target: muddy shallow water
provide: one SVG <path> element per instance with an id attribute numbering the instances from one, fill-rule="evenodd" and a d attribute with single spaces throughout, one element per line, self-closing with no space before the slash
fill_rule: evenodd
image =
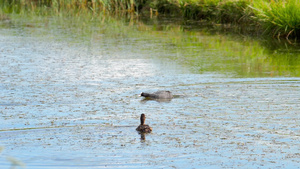
<path id="1" fill-rule="evenodd" d="M 166 49 L 162 51 L 155 50 L 163 44 L 143 42 L 143 38 L 128 39 L 108 38 L 103 41 L 93 41 L 93 46 L 83 42 L 65 41 L 63 36 L 58 39 L 51 33 L 40 36 L 34 36 L 28 30 L 22 33 L 18 30 L 2 28 L 0 32 L 0 104 L 0 113 L 2 120 L 0 127 L 0 142 L 3 149 L 0 160 L 0 168 L 8 168 L 14 165 L 24 165 L 28 168 L 193 168 L 298 168 L 300 164 L 299 141 L 300 79 L 296 77 L 257 77 L 253 78 L 233 77 L 232 72 L 204 71 L 200 73 L 193 71 L 195 67 L 188 67 L 169 59 Z M 138 95 L 142 92 L 153 92 L 159 90 L 169 90 L 181 97 L 165 102 L 145 100 Z M 153 132 L 142 137 L 135 129 L 139 124 L 139 117 L 142 112 L 147 115 L 146 123 L 153 127 Z M 211 50 L 204 54 L 219 57 L 221 51 Z M 178 53 L 184 53 L 184 49 L 180 48 Z"/>

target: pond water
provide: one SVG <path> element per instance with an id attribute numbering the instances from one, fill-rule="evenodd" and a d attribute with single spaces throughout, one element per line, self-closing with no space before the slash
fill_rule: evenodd
<path id="1" fill-rule="evenodd" d="M 110 21 L 112 26 L 92 24 L 86 28 L 71 24 L 67 26 L 54 19 L 45 21 L 20 20 L 16 21 L 1 21 L 0 38 L 0 113 L 2 120 L 0 127 L 0 137 L 2 149 L 0 161 L 1 168 L 19 167 L 36 168 L 253 168 L 299 168 L 300 164 L 300 122 L 300 80 L 299 75 L 300 61 L 297 49 L 290 49 L 285 46 L 276 48 L 268 48 L 266 43 L 248 38 L 239 38 L 217 34 L 209 34 L 193 29 L 189 31 L 172 23 L 157 22 L 144 24 L 139 22 L 130 23 L 126 22 L 122 24 Z M 142 92 L 154 92 L 158 90 L 169 90 L 180 97 L 167 101 L 145 100 L 138 95 Z M 139 123 L 140 113 L 146 114 L 146 123 L 153 127 L 153 132 L 142 136 L 135 130 Z"/>

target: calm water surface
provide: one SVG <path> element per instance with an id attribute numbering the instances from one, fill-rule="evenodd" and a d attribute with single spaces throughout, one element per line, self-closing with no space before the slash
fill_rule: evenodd
<path id="1" fill-rule="evenodd" d="M 260 65 L 259 59 L 246 56 L 242 59 L 220 47 L 224 43 L 239 44 L 247 48 L 238 48 L 235 50 L 244 50 L 253 46 L 239 42 L 226 41 L 220 35 L 204 35 L 195 42 L 189 41 L 189 45 L 180 45 L 168 42 L 160 37 L 142 36 L 136 31 L 137 36 L 127 36 L 126 32 L 113 36 L 105 34 L 92 34 L 87 37 L 80 38 L 68 33 L 69 29 L 53 28 L 35 27 L 24 27 L 5 26 L 0 29 L 0 113 L 2 121 L 0 125 L 0 143 L 3 149 L 1 153 L 0 163 L 1 169 L 24 164 L 28 168 L 237 168 L 300 168 L 300 122 L 300 80 L 292 71 L 300 66 L 296 64 L 283 64 L 283 74 L 278 73 L 280 68 L 273 72 L 268 69 L 276 63 L 266 62 L 267 68 Z M 167 102 L 147 101 L 138 96 L 142 92 L 153 92 L 158 90 L 169 90 L 180 97 Z M 153 129 L 152 134 L 146 134 L 144 139 L 134 130 L 139 124 L 139 117 L 142 112 L 147 115 L 146 121 Z M 195 38 L 195 34 L 182 32 L 183 39 Z M 225 41 L 213 46 L 210 41 Z M 162 36 L 168 39 L 169 34 L 163 31 Z M 243 55 L 243 51 L 235 51 Z"/>

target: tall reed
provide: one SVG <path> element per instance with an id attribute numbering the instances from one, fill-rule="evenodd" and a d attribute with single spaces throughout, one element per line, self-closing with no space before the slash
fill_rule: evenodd
<path id="1" fill-rule="evenodd" d="M 300 0 L 273 0 L 269 1 L 263 0 L 258 0 L 260 1 L 255 1 L 251 6 L 255 14 L 254 18 L 258 20 L 265 29 L 265 32 L 273 35 L 278 37 L 281 36 L 285 36 L 287 39 L 291 35 L 295 37 L 300 36 Z"/>
<path id="2" fill-rule="evenodd" d="M 44 15 L 48 14 L 53 15 L 60 15 L 67 12 L 71 15 L 80 15 L 83 13 L 89 12 L 93 14 L 98 13 L 120 14 L 121 15 L 131 13 L 131 14 L 139 12 L 139 10 L 150 11 L 154 10 L 162 14 L 175 15 L 189 19 L 210 21 L 210 22 L 218 24 L 243 24 L 243 26 L 256 25 L 259 23 L 266 33 L 277 37 L 284 36 L 288 38 L 291 37 L 300 37 L 300 0 L 225 0 L 0 0 L 0 17 L 5 18 L 4 13 L 21 13 L 25 14 L 30 13 L 36 13 L 40 15 Z"/>
<path id="3" fill-rule="evenodd" d="M 96 13 L 120 13 L 125 12 L 123 13 L 134 12 L 135 10 L 135 0 L 1 0 L 2 4 L 0 1 L 0 7 L 7 10 L 4 12 L 9 12 L 9 13 L 13 12 L 18 13 L 21 9 L 27 11 L 32 11 L 39 12 L 41 8 L 47 8 L 53 12 L 57 13 L 58 14 L 63 10 L 65 11 L 80 12 L 84 10 L 89 11 Z"/>

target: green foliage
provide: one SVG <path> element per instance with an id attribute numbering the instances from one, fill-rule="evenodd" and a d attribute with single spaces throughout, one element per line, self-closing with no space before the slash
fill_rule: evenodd
<path id="1" fill-rule="evenodd" d="M 219 24 L 230 24 L 257 25 L 259 24 L 264 28 L 265 32 L 274 36 L 296 37 L 300 37 L 300 0 L 225 0 L 142 0 L 2 0 L 0 3 L 0 19 L 5 19 L 7 13 L 23 14 L 34 13 L 40 15 L 60 15 L 66 11 L 68 12 L 68 15 L 81 15 L 84 13 L 100 14 L 98 13 L 120 14 L 124 15 L 147 11 L 151 16 L 153 11 L 160 14 L 164 14 L 181 16 L 187 19 L 210 21 Z"/>
<path id="2" fill-rule="evenodd" d="M 75 13 L 80 13 L 84 11 L 87 11 L 95 13 L 103 13 L 107 12 L 111 13 L 126 12 L 134 12 L 135 2 L 134 0 L 2 0 L 2 3 L 0 3 L 0 7 L 7 13 L 18 13 L 21 11 L 27 11 L 39 13 L 41 10 L 46 11 L 41 8 L 47 8 L 53 15 L 54 13 L 58 14 L 62 11 L 67 11 Z"/>
<path id="3" fill-rule="evenodd" d="M 154 8 L 156 8 L 158 12 L 162 13 L 171 14 L 175 14 L 179 12 L 180 11 L 179 7 L 176 3 L 175 1 L 161 0 L 160 1 L 156 1 L 155 4 Z"/>
<path id="4" fill-rule="evenodd" d="M 158 11 L 161 12 L 168 11 L 170 4 L 174 4 L 171 8 L 178 10 L 172 10 L 176 12 L 174 13 L 179 13 L 187 19 L 202 20 L 213 21 L 217 23 L 232 23 L 249 22 L 249 16 L 253 14 L 250 11 L 248 6 L 251 2 L 247 0 L 240 0 L 236 1 L 230 0 L 225 1 L 215 0 L 177 0 L 176 2 L 164 0 L 159 3 L 156 7 L 162 9 L 161 6 L 168 8 L 163 10 Z M 173 7 L 177 5 L 177 8 Z"/>
<path id="5" fill-rule="evenodd" d="M 248 10 L 249 1 L 227 1 L 229 2 L 219 4 L 218 8 L 219 8 L 218 18 L 220 18 L 220 22 L 223 23 L 230 23 L 251 22 L 248 17 L 252 15 L 251 11 Z"/>
<path id="6" fill-rule="evenodd" d="M 217 4 L 212 1 L 205 3 L 198 1 L 199 2 L 193 1 L 187 1 L 183 2 L 185 3 L 181 2 L 181 9 L 183 13 L 184 17 L 188 18 L 189 19 L 194 19 L 201 20 L 206 19 L 204 20 L 209 20 L 213 19 L 216 15 L 217 8 Z"/>
<path id="7" fill-rule="evenodd" d="M 262 26 L 265 28 L 265 32 L 272 34 L 274 36 L 286 36 L 287 38 L 291 35 L 296 37 L 300 35 L 300 4 L 299 0 L 283 0 L 271 1 L 271 2 L 263 0 L 261 0 L 253 3 L 251 7 L 254 9 L 255 15 L 255 19 L 256 19 L 261 22 Z"/>

